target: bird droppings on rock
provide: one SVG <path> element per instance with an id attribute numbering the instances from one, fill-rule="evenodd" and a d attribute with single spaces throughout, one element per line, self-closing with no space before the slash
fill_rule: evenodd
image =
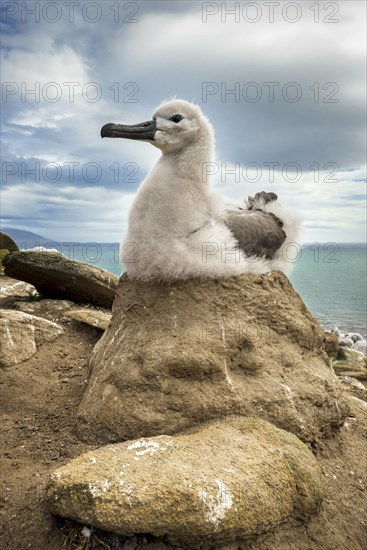
<path id="1" fill-rule="evenodd" d="M 205 521 L 213 524 L 214 529 L 218 527 L 219 523 L 224 519 L 226 512 L 232 508 L 233 502 L 232 494 L 227 485 L 223 481 L 216 479 L 215 483 L 217 486 L 217 494 L 210 493 L 205 489 L 199 489 L 198 495 L 203 505 L 203 513 Z"/>
<path id="2" fill-rule="evenodd" d="M 225 544 L 266 531 L 290 517 L 307 519 L 318 511 L 323 495 L 320 469 L 314 456 L 297 437 L 258 419 L 243 418 L 215 423 L 185 435 L 164 436 L 105 446 L 74 459 L 51 475 L 47 490 L 48 503 L 54 513 L 120 534 L 147 533 L 163 537 L 172 544 L 183 544 L 187 547 L 196 548 L 202 543 Z M 283 451 L 278 453 L 270 452 L 269 448 Z M 138 453 L 138 462 L 134 461 Z"/>

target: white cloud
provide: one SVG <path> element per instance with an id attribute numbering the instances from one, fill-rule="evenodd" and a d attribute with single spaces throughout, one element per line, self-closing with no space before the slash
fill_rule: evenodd
<path id="1" fill-rule="evenodd" d="M 51 115 L 45 108 L 41 108 L 37 111 L 26 111 L 18 118 L 9 119 L 9 123 L 14 124 L 21 126 L 28 126 L 36 128 L 59 128 L 59 121 L 69 118 L 73 118 L 74 114 L 68 113 L 61 115 L 62 114 Z"/>
<path id="2" fill-rule="evenodd" d="M 49 228 L 54 238 L 68 238 L 77 231 L 79 238 L 111 240 L 108 235 L 118 238 L 137 184 L 115 184 L 111 167 L 118 161 L 122 175 L 128 163 L 135 163 L 139 170 L 136 178 L 140 181 L 158 157 L 158 151 L 147 144 L 118 140 L 100 140 L 99 129 L 106 122 L 132 123 L 147 120 L 159 101 L 176 94 L 201 103 L 201 82 L 211 80 L 231 86 L 236 82 L 297 81 L 302 86 L 303 96 L 299 103 L 293 104 L 277 100 L 273 105 L 263 99 L 257 104 L 214 96 L 202 106 L 215 125 L 219 156 L 230 166 L 237 160 L 242 162 L 271 160 L 300 162 L 304 171 L 301 181 L 291 185 L 278 172 L 272 184 L 264 178 L 255 184 L 241 180 L 238 184 L 229 178 L 226 185 L 217 180 L 216 186 L 233 201 L 263 189 L 276 191 L 284 203 L 301 210 L 306 218 L 306 238 L 312 240 L 317 233 L 320 239 L 362 240 L 361 229 L 364 219 L 360 201 L 340 197 L 362 194 L 363 183 L 352 179 L 363 179 L 364 150 L 363 133 L 365 90 L 365 2 L 339 1 L 338 23 L 325 24 L 321 21 L 331 10 L 320 3 L 320 23 L 313 22 L 314 1 L 301 2 L 303 15 L 299 23 L 289 24 L 281 18 L 276 7 L 274 23 L 269 23 L 266 8 L 260 21 L 254 25 L 242 20 L 236 24 L 231 16 L 222 24 L 219 14 L 202 23 L 201 3 L 161 3 L 154 10 L 155 2 L 139 3 L 138 24 L 113 24 L 111 9 L 96 25 L 82 21 L 79 8 L 73 25 L 64 18 L 53 25 L 43 21 L 33 25 L 31 18 L 4 33 L 2 63 L 3 81 L 16 83 L 20 90 L 3 103 L 4 118 L 3 144 L 9 155 L 4 160 L 51 162 L 79 162 L 81 167 L 92 161 L 103 166 L 103 179 L 93 186 L 84 178 L 58 184 L 31 182 L 6 184 L 3 194 L 6 215 L 17 219 L 30 230 Z M 317 161 L 322 167 L 325 162 L 337 162 L 341 168 L 353 168 L 353 172 L 340 172 L 338 183 L 314 182 L 306 167 Z M 326 81 L 334 81 L 339 85 L 338 104 L 314 103 L 308 86 L 317 81 L 321 88 Z M 86 100 L 82 88 L 90 82 L 96 82 L 102 92 L 98 102 Z M 40 98 L 36 102 L 32 95 L 22 96 L 22 81 L 30 91 L 39 82 Z M 45 95 L 54 93 L 51 82 L 60 87 L 62 94 L 58 102 L 49 101 Z M 123 87 L 130 82 L 136 82 L 136 102 L 128 102 L 129 89 Z M 69 100 L 69 89 L 64 82 L 81 83 L 74 90 L 74 103 Z M 115 102 L 112 86 L 117 81 L 120 87 L 119 101 Z"/>
<path id="3" fill-rule="evenodd" d="M 5 82 L 27 83 L 23 90 L 35 90 L 34 84 L 39 82 L 42 98 L 42 90 L 47 85 L 54 82 L 60 85 L 64 82 L 77 82 L 82 83 L 89 82 L 87 64 L 77 53 L 67 46 L 61 48 L 55 45 L 50 35 L 48 39 L 47 49 L 24 50 L 24 37 L 19 36 L 17 44 L 10 50 L 3 50 L 2 57 L 2 69 Z M 43 90 L 47 98 L 47 91 L 52 98 L 52 91 L 50 86 L 50 90 Z"/>
<path id="4" fill-rule="evenodd" d="M 269 9 L 259 1 L 259 20 L 255 23 L 248 22 L 255 16 L 248 11 L 247 21 L 243 3 L 237 3 L 239 18 L 238 22 L 230 15 L 222 22 L 226 9 L 234 9 L 235 3 L 226 5 L 213 15 L 208 15 L 206 23 L 203 22 L 201 10 L 194 6 L 188 7 L 187 12 L 177 17 L 167 9 L 166 13 L 150 13 L 143 15 L 139 24 L 132 29 L 121 28 L 119 32 L 122 41 L 123 34 L 128 33 L 129 50 L 135 53 L 130 58 L 130 63 L 136 63 L 144 68 L 154 65 L 166 67 L 176 66 L 178 74 L 181 69 L 180 63 L 188 64 L 198 59 L 205 59 L 206 65 L 221 65 L 228 62 L 242 67 L 244 61 L 261 65 L 283 66 L 288 64 L 308 62 L 312 59 L 319 65 L 326 61 L 340 62 L 340 57 L 362 60 L 366 51 L 365 32 L 365 21 L 366 5 L 358 1 L 338 2 L 339 11 L 332 17 L 332 5 L 328 10 L 320 3 L 320 23 L 315 23 L 315 12 L 312 8 L 316 3 L 308 0 L 298 3 L 301 15 L 300 20 L 293 24 L 286 21 L 282 14 L 284 6 L 277 6 L 274 12 L 274 23 L 270 22 Z M 120 56 L 119 46 L 120 40 L 116 40 L 112 46 L 112 51 L 117 60 Z M 329 16 L 340 22 L 326 24 L 322 22 Z M 154 40 L 149 41 L 149 47 L 140 47 L 154 33 Z M 289 9 L 289 18 L 294 17 Z"/>
<path id="5" fill-rule="evenodd" d="M 3 204 L 3 218 L 7 221 L 7 225 L 11 225 L 39 233 L 48 238 L 57 240 L 74 241 L 119 242 L 127 227 L 127 215 L 135 194 L 121 190 L 113 191 L 104 187 L 79 187 L 71 186 L 58 188 L 51 184 L 39 183 L 14 185 L 6 188 L 2 192 Z"/>

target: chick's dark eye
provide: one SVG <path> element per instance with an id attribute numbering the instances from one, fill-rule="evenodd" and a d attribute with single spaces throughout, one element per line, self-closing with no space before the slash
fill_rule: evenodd
<path id="1" fill-rule="evenodd" d="M 168 119 L 176 123 L 180 122 L 183 118 L 181 115 L 177 114 L 176 114 L 171 117 Z"/>

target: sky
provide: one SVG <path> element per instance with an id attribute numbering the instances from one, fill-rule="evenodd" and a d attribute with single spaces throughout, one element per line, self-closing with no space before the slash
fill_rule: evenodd
<path id="1" fill-rule="evenodd" d="M 139 185 L 161 153 L 149 144 L 125 140 L 100 140 L 100 127 L 108 122 L 131 123 L 149 120 L 153 111 L 164 100 L 178 97 L 197 103 L 212 122 L 216 137 L 216 161 L 211 186 L 231 201 L 242 202 L 244 197 L 262 190 L 277 192 L 280 202 L 298 213 L 304 220 L 302 242 L 359 242 L 365 240 L 366 154 L 366 5 L 365 1 L 313 2 L 260 1 L 252 2 L 146 1 L 120 2 L 116 0 L 45 2 L 1 2 L 2 152 L 1 226 L 28 230 L 59 241 L 119 242 L 126 230 L 128 213 Z"/>

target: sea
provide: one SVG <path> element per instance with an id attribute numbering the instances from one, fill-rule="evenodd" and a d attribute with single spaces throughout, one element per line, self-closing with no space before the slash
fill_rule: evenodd
<path id="1" fill-rule="evenodd" d="M 289 252 L 289 261 L 294 264 L 294 268 L 289 277 L 294 288 L 302 298 L 308 308 L 322 326 L 331 331 L 336 327 L 345 332 L 358 332 L 367 340 L 367 311 L 366 298 L 367 294 L 366 271 L 366 246 L 362 243 L 308 243 Z M 125 270 L 119 261 L 119 243 L 62 243 L 62 252 L 69 258 L 82 261 L 120 275 Z M 51 242 L 47 248 L 52 248 Z"/>
<path id="2" fill-rule="evenodd" d="M 314 243 L 302 247 L 301 255 L 289 277 L 294 288 L 302 298 L 308 308 L 322 326 L 329 331 L 337 327 L 344 332 L 356 332 L 361 334 L 365 340 L 367 336 L 367 306 L 366 302 L 367 290 L 366 270 L 367 262 L 366 247 L 364 243 L 328 243 L 322 244 Z"/>

